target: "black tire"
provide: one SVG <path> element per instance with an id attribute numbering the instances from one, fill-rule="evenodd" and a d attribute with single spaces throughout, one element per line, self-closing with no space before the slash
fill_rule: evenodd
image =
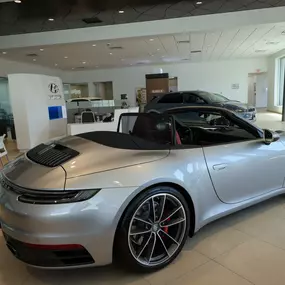
<path id="1" fill-rule="evenodd" d="M 163 268 L 172 262 L 178 256 L 182 249 L 189 235 L 190 227 L 190 213 L 191 213 L 188 205 L 183 195 L 179 191 L 174 188 L 166 186 L 158 186 L 149 189 L 143 192 L 136 197 L 130 204 L 127 208 L 119 224 L 116 234 L 114 248 L 114 260 L 119 266 L 123 266 L 125 269 L 138 272 L 151 272 L 156 271 Z M 181 242 L 179 246 L 176 247 L 174 254 L 170 256 L 168 260 L 160 264 L 154 265 L 149 266 L 141 263 L 134 257 L 130 249 L 128 237 L 130 224 L 134 215 L 139 207 L 146 201 L 151 197 L 159 194 L 168 194 L 177 199 L 181 204 L 184 209 L 183 212 L 185 214 L 185 218 L 186 222 L 183 225 L 183 232 L 180 237 Z M 163 234 L 165 233 L 161 231 Z"/>

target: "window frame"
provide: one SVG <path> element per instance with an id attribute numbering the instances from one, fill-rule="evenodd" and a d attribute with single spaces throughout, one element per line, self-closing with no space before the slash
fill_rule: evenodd
<path id="1" fill-rule="evenodd" d="M 183 104 L 184 102 L 184 97 L 182 92 L 169 92 L 171 93 L 167 93 L 162 96 L 158 101 L 157 103 L 160 104 Z M 177 95 L 179 94 L 181 96 L 182 100 L 181 102 L 161 102 L 161 100 L 162 100 L 167 96 L 173 96 L 174 98 L 175 94 Z"/>
<path id="2" fill-rule="evenodd" d="M 285 56 L 277 59 L 277 65 L 276 76 L 277 80 L 276 85 L 275 100 L 274 105 L 277 107 L 282 107 L 283 105 L 283 99 L 285 80 Z"/>
<path id="3" fill-rule="evenodd" d="M 229 120 L 250 134 L 254 136 L 254 138 L 253 139 L 243 140 L 243 139 L 235 141 L 229 142 L 216 143 L 211 145 L 179 145 L 175 144 L 173 148 L 184 149 L 190 149 L 200 147 L 202 148 L 207 147 L 214 147 L 216 146 L 230 144 L 246 142 L 255 141 L 261 140 L 263 137 L 263 131 L 256 127 L 246 121 L 243 120 L 234 114 L 231 113 L 219 108 L 220 109 L 208 107 L 201 108 L 201 107 L 194 108 L 190 107 L 189 110 L 186 106 L 184 110 L 184 108 L 177 109 L 173 109 L 166 112 L 173 116 L 175 121 L 175 114 L 179 113 L 183 113 L 191 110 L 194 112 L 204 111 L 216 113 L 218 112 L 227 119 Z M 175 129 L 176 131 L 176 126 Z"/>

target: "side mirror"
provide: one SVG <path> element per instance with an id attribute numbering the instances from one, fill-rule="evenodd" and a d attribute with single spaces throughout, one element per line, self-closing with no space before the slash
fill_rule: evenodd
<path id="1" fill-rule="evenodd" d="M 279 140 L 280 139 L 280 135 L 278 133 L 270 131 L 271 130 L 265 129 L 264 132 L 264 142 L 266 145 L 270 145 L 270 144 Z"/>

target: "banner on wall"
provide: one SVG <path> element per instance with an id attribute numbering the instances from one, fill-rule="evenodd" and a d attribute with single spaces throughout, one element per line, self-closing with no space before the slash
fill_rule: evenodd
<path id="1" fill-rule="evenodd" d="M 147 97 L 146 88 L 136 88 L 136 100 L 137 106 L 145 105 L 147 102 Z"/>

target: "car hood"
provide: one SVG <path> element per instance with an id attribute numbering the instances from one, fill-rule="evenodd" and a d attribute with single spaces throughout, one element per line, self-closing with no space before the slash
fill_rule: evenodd
<path id="1" fill-rule="evenodd" d="M 75 137 L 69 137 L 60 141 L 64 145 L 81 153 L 73 159 L 63 164 L 62 166 L 66 172 L 66 179 L 90 174 L 103 172 L 130 166 L 147 163 L 165 158 L 169 154 L 169 150 L 137 150 L 122 149 L 110 147 L 79 137 L 73 136 Z"/>
<path id="2" fill-rule="evenodd" d="M 247 110 L 252 108 L 256 108 L 248 104 L 237 101 L 228 101 L 224 103 L 223 102 L 224 107 L 226 107 L 230 108 L 234 110 L 237 109 L 243 109 Z"/>

